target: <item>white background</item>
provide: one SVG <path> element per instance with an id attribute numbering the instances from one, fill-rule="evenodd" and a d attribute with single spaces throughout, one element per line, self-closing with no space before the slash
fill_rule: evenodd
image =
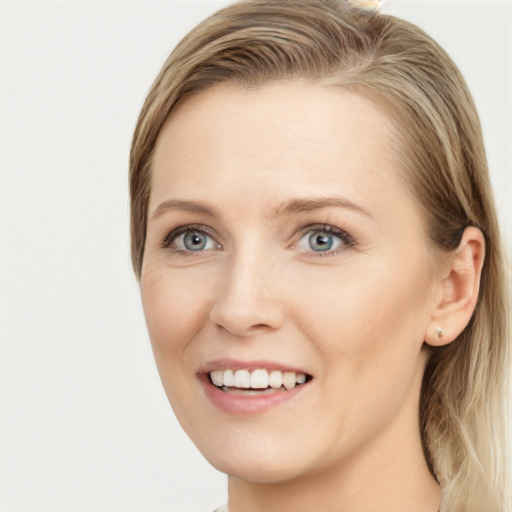
<path id="1" fill-rule="evenodd" d="M 182 36 L 198 22 L 227 1 L 35 1 L 0 1 L 0 511 L 131 511 L 208 512 L 226 500 L 225 477 L 209 467 L 179 427 L 170 410 L 155 369 L 129 260 L 127 168 L 131 135 L 144 97 L 167 54 Z M 512 3 L 508 0 L 388 0 L 384 11 L 413 20 L 438 39 L 452 55 L 466 77 L 481 114 L 492 176 L 508 241 L 512 240 L 512 106 L 511 53 Z"/>

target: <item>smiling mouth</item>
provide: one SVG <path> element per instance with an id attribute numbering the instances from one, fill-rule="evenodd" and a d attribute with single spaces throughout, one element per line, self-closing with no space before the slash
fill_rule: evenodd
<path id="1" fill-rule="evenodd" d="M 208 373 L 210 383 L 224 392 L 251 395 L 267 394 L 281 391 L 284 392 L 291 390 L 310 381 L 312 377 L 306 373 L 287 371 L 260 369 L 255 370 L 239 369 L 235 370 L 231 369 L 219 370 L 215 370 Z"/>

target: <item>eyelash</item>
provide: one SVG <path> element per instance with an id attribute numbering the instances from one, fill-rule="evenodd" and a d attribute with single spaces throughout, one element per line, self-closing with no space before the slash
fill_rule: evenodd
<path id="1" fill-rule="evenodd" d="M 337 236 L 341 240 L 343 244 L 339 249 L 324 251 L 309 251 L 306 253 L 308 257 L 326 257 L 339 255 L 342 252 L 349 247 L 353 247 L 356 243 L 354 238 L 346 231 L 330 224 L 325 224 L 311 223 L 297 230 L 301 233 L 299 243 L 306 234 L 314 232 Z M 298 244 L 294 244 L 295 247 Z"/>
<path id="2" fill-rule="evenodd" d="M 195 252 L 181 249 L 173 249 L 172 245 L 180 236 L 185 234 L 189 232 L 195 232 L 203 234 L 207 236 L 213 240 L 219 248 L 221 246 L 215 239 L 213 234 L 211 230 L 204 226 L 191 224 L 192 225 L 187 225 L 181 226 L 175 229 L 168 233 L 161 243 L 161 247 L 164 249 L 170 249 L 174 252 L 185 254 L 191 254 Z"/>
<path id="3" fill-rule="evenodd" d="M 316 232 L 337 236 L 343 242 L 343 246 L 337 250 L 319 251 L 308 251 L 307 255 L 311 257 L 322 257 L 333 256 L 338 254 L 348 247 L 353 247 L 355 244 L 355 240 L 349 233 L 342 229 L 329 224 L 320 224 L 308 224 L 297 229 L 296 232 L 300 233 L 299 243 L 306 234 Z M 217 248 L 221 247 L 215 238 L 212 231 L 205 226 L 191 224 L 178 227 L 167 234 L 161 244 L 162 249 L 170 249 L 174 252 L 183 254 L 192 255 L 195 251 L 172 248 L 172 246 L 180 236 L 190 232 L 195 232 L 203 234 L 207 236 L 217 244 Z M 292 245 L 293 249 L 297 244 Z M 196 251 L 200 253 L 205 251 Z"/>

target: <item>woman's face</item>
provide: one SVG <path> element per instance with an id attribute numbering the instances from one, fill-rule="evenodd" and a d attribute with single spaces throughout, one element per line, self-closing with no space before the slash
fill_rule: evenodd
<path id="1" fill-rule="evenodd" d="M 165 390 L 179 422 L 207 459 L 221 471 L 255 482 L 276 482 L 332 468 L 357 455 L 363 457 L 369 446 L 384 457 L 419 438 L 417 423 L 418 398 L 426 354 L 423 343 L 440 290 L 434 266 L 429 258 L 420 211 L 399 175 L 391 123 L 370 100 L 339 89 L 302 84 L 281 84 L 246 92 L 226 85 L 217 86 L 183 102 L 169 118 L 159 136 L 154 155 L 148 227 L 141 283 L 142 301 L 155 358 Z"/>

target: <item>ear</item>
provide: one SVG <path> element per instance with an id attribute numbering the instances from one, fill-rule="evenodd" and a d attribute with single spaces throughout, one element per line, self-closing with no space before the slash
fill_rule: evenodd
<path id="1" fill-rule="evenodd" d="M 459 246 L 448 258 L 442 266 L 439 278 L 440 292 L 440 297 L 431 314 L 431 320 L 425 334 L 425 342 L 432 346 L 440 346 L 445 345 L 455 340 L 468 324 L 470 320 L 477 302 L 480 285 L 481 274 L 485 253 L 485 241 L 482 233 L 477 227 L 467 227 L 464 232 Z"/>

